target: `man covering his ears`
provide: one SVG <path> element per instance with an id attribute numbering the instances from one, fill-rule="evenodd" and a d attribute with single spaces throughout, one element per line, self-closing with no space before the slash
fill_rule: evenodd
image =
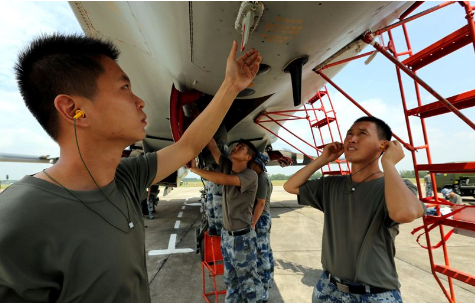
<path id="1" fill-rule="evenodd" d="M 402 302 L 399 290 L 400 286 L 394 260 L 395 252 L 394 240 L 398 232 L 399 224 L 411 222 L 425 213 L 425 205 L 416 198 L 416 187 L 408 180 L 402 180 L 395 166 L 404 156 L 401 144 L 396 141 L 391 141 L 392 131 L 386 123 L 376 117 L 363 117 L 356 120 L 347 133 L 343 144 L 336 142 L 327 145 L 321 155 L 290 178 L 284 185 L 285 191 L 298 195 L 300 203 L 307 204 L 324 212 L 324 226 L 322 244 L 322 263 L 324 270 L 316 285 L 311 302 Z M 317 180 L 308 180 L 317 170 L 340 157 L 344 153 L 347 161 L 351 162 L 352 174 L 339 176 L 325 176 Z M 378 161 L 384 149 L 381 163 L 384 173 L 380 169 Z"/>
<path id="2" fill-rule="evenodd" d="M 133 93 L 131 80 L 116 62 L 120 51 L 110 42 L 80 35 L 55 34 L 40 37 L 30 43 L 20 55 L 16 68 L 18 84 L 26 105 L 45 130 L 60 145 L 60 157 L 57 163 L 44 171 L 24 178 L 12 185 L 0 195 L 0 302 L 151 302 L 145 256 L 144 225 L 140 205 L 141 196 L 145 189 L 166 177 L 188 162 L 209 142 L 238 93 L 249 85 L 257 73 L 261 59 L 260 53 L 252 49 L 236 59 L 237 43 L 234 42 L 227 61 L 225 79 L 208 107 L 189 127 L 178 142 L 156 152 L 131 158 L 121 159 L 123 149 L 145 137 L 146 116 L 143 110 L 146 103 Z M 75 116 L 79 109 L 84 115 Z"/>

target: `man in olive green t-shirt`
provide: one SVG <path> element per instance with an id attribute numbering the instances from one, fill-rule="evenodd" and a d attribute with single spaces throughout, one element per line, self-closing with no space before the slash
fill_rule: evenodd
<path id="1" fill-rule="evenodd" d="M 211 140 L 208 147 L 219 166 L 220 173 L 197 168 L 193 160 L 191 171 L 199 175 L 205 179 L 224 186 L 223 195 L 223 228 L 221 232 L 221 248 L 225 266 L 225 283 L 227 287 L 226 302 L 261 302 L 263 294 L 262 283 L 257 271 L 257 247 L 255 230 L 251 228 L 253 207 L 257 189 L 257 174 L 252 170 L 248 168 L 250 162 L 254 161 L 257 151 L 253 144 L 246 140 L 240 140 L 230 153 L 229 159 L 221 155 L 215 141 Z"/>
<path id="2" fill-rule="evenodd" d="M 415 186 L 401 178 L 395 166 L 404 156 L 401 144 L 396 141 L 391 141 L 392 131 L 386 123 L 376 117 L 363 117 L 356 120 L 347 133 L 343 144 L 336 142 L 326 145 L 322 154 L 312 162 L 293 175 L 284 185 L 284 189 L 290 193 L 299 195 L 300 203 L 310 205 L 324 212 L 324 226 L 322 244 L 322 263 L 324 271 L 318 281 L 313 293 L 312 302 L 402 302 L 394 259 L 395 253 L 394 239 L 398 233 L 398 224 L 411 222 L 424 214 L 424 205 L 417 199 Z M 308 180 L 317 170 L 340 157 L 343 153 L 352 166 L 352 174 L 344 176 L 325 176 L 317 180 Z M 378 161 L 384 151 L 381 162 L 384 173 L 380 170 Z"/>
<path id="3" fill-rule="evenodd" d="M 120 51 L 110 42 L 81 35 L 67 35 L 55 34 L 38 37 L 21 53 L 15 68 L 20 91 L 27 106 L 48 134 L 60 145 L 60 158 L 53 166 L 32 176 L 27 176 L 0 193 L 0 302 L 102 302 L 151 302 L 145 260 L 145 232 L 140 207 L 140 198 L 147 187 L 160 181 L 188 162 L 209 142 L 240 90 L 248 86 L 257 73 L 261 58 L 257 51 L 251 50 L 236 59 L 237 45 L 234 41 L 227 63 L 225 80 L 206 110 L 191 124 L 178 142 L 156 152 L 134 158 L 121 160 L 123 149 L 145 137 L 146 116 L 143 110 L 146 103 L 133 93 L 130 79 L 116 62 Z"/>

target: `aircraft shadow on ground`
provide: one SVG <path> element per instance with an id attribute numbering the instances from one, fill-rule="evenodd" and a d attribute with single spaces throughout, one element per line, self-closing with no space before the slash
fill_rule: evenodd
<path id="1" fill-rule="evenodd" d="M 275 267 L 279 267 L 284 270 L 303 275 L 301 282 L 305 285 L 312 287 L 314 287 L 318 278 L 321 274 L 323 270 L 308 267 L 300 264 L 298 264 L 280 259 L 275 259 Z"/>
<path id="2" fill-rule="evenodd" d="M 306 207 L 302 205 L 298 205 L 295 200 L 283 200 L 285 201 L 271 202 L 271 212 L 272 218 L 278 218 L 283 214 L 301 209 Z"/>

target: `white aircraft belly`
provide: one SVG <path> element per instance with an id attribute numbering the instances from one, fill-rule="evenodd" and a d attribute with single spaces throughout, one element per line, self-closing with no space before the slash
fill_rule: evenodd
<path id="1" fill-rule="evenodd" d="M 173 83 L 181 92 L 193 89 L 212 95 L 217 91 L 224 77 L 226 59 L 233 39 L 240 41 L 241 34 L 233 28 L 241 2 L 74 2 L 70 5 L 87 34 L 112 39 L 122 52 L 119 63 L 132 80 L 133 91 L 145 101 L 148 120 L 147 135 L 164 138 L 171 138 L 169 119 L 170 92 Z M 264 2 L 265 11 L 256 30 L 249 37 L 247 49 L 254 47 L 262 53 L 264 63 L 270 65 L 272 69 L 266 74 L 257 77 L 254 82 L 255 94 L 244 99 L 273 95 L 234 127 L 230 134 L 230 139 L 243 137 L 250 138 L 264 137 L 270 140 L 269 134 L 252 122 L 262 110 L 284 110 L 294 108 L 290 75 L 283 72 L 283 67 L 294 58 L 308 54 L 309 60 L 303 69 L 302 96 L 303 103 L 326 83 L 311 70 L 370 29 L 378 29 L 390 23 L 410 6 L 411 2 Z M 339 58 L 348 57 L 362 50 L 357 47 L 348 51 Z M 343 66 L 326 70 L 329 77 L 334 76 Z M 277 131 L 279 127 L 269 125 L 271 129 Z"/>

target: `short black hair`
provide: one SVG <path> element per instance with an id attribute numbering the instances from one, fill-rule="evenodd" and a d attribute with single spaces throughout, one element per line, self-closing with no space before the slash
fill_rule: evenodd
<path id="1" fill-rule="evenodd" d="M 375 124 L 378 132 L 378 136 L 380 140 L 391 140 L 392 134 L 391 128 L 382 120 L 373 116 L 363 116 L 365 117 L 361 117 L 354 122 L 353 124 L 355 124 L 359 122 L 371 122 Z"/>
<path id="2" fill-rule="evenodd" d="M 101 63 L 101 57 L 106 56 L 116 61 L 120 53 L 112 42 L 76 34 L 68 35 L 55 34 L 51 35 L 43 35 L 33 40 L 19 55 L 18 61 L 15 67 L 16 76 L 19 88 L 25 103 L 28 108 L 48 134 L 56 141 L 58 133 L 58 116 L 54 106 L 54 99 L 61 94 L 74 94 L 93 99 L 97 90 L 97 78 L 105 71 Z"/>
<path id="3" fill-rule="evenodd" d="M 254 162 L 258 153 L 258 151 L 254 144 L 249 141 L 250 140 L 240 139 L 237 143 L 237 144 L 241 143 L 246 145 L 248 147 L 247 152 L 251 157 L 251 158 L 248 162 L 248 168 L 250 164 L 250 163 Z"/>

